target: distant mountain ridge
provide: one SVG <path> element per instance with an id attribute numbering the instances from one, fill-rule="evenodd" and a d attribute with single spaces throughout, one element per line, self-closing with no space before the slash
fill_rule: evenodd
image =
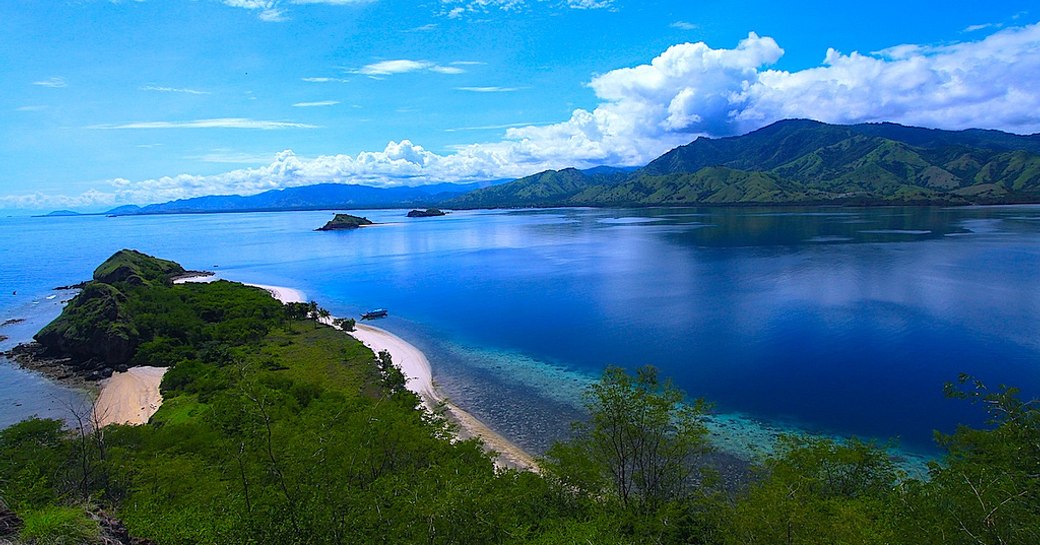
<path id="1" fill-rule="evenodd" d="M 508 181 L 498 180 L 463 184 L 446 183 L 409 187 L 381 188 L 352 184 L 327 183 L 298 187 L 272 190 L 249 196 L 230 195 L 226 196 L 208 196 L 185 199 L 139 207 L 131 205 L 118 207 L 108 211 L 106 215 L 138 215 L 292 210 L 312 210 L 354 208 L 387 208 L 431 206 L 460 194 Z"/>
<path id="2" fill-rule="evenodd" d="M 387 188 L 335 183 L 273 190 L 250 196 L 206 196 L 138 207 L 130 204 L 107 211 L 107 215 L 134 215 L 295 210 L 438 207 L 453 209 L 582 206 L 606 207 L 645 206 L 831 204 L 866 205 L 906 204 L 930 205 L 1040 203 L 1040 134 L 1024 136 L 984 129 L 952 131 L 905 126 L 892 123 L 833 125 L 810 120 L 795 119 L 780 121 L 744 135 L 724 138 L 700 138 L 666 153 L 641 168 L 596 167 L 584 170 L 572 168 L 549 170 L 517 179 L 462 184 L 444 183 L 422 186 Z M 71 215 L 66 210 L 50 215 Z"/>
<path id="3" fill-rule="evenodd" d="M 474 191 L 442 203 L 443 207 L 470 208 L 544 206 L 660 206 L 743 204 L 984 204 L 1040 202 L 1040 135 L 1023 136 L 989 130 L 946 131 L 889 124 L 832 125 L 808 120 L 784 120 L 742 136 L 714 139 L 704 137 L 672 150 L 630 174 L 589 174 L 573 169 L 543 172 L 503 185 Z"/>

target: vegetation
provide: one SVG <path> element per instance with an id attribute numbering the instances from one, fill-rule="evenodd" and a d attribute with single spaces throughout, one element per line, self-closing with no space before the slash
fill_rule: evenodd
<path id="1" fill-rule="evenodd" d="M 420 210 L 416 209 L 408 212 L 407 217 L 412 218 L 430 217 L 443 216 L 447 214 L 447 213 L 437 208 L 428 208 L 425 210 Z"/>
<path id="2" fill-rule="evenodd" d="M 87 543 L 105 541 L 97 510 L 118 516 L 133 535 L 163 544 L 483 543 L 712 544 L 986 544 L 1035 545 L 1040 536 L 1040 407 L 1019 399 L 1014 389 L 991 391 L 968 377 L 947 388 L 949 396 L 979 403 L 992 417 L 986 429 L 962 428 L 938 441 L 948 452 L 924 480 L 909 479 L 898 471 L 883 447 L 872 443 L 791 437 L 756 465 L 754 478 L 744 487 L 723 488 L 705 463 L 710 450 L 700 420 L 706 405 L 684 403 L 684 395 L 647 366 L 633 375 L 612 367 L 586 392 L 587 421 L 577 424 L 573 440 L 554 445 L 545 458 L 543 474 L 497 469 L 475 441 L 453 441 L 447 423 L 423 409 L 388 353 L 375 354 L 354 339 L 322 324 L 304 326 L 304 320 L 324 317 L 317 304 L 277 305 L 265 292 L 229 282 L 178 286 L 152 280 L 123 292 L 128 327 L 149 339 L 136 347 L 172 364 L 162 383 L 164 403 L 147 426 L 113 426 L 92 434 L 68 432 L 59 421 L 34 419 L 0 430 L 0 507 L 8 506 L 22 521 L 12 527 L 22 543 Z"/>
<path id="3" fill-rule="evenodd" d="M 191 283 L 172 285 L 170 278 L 185 272 L 177 263 L 153 258 L 132 250 L 120 250 L 95 270 L 93 280 L 85 284 L 79 294 L 70 301 L 61 315 L 34 337 L 51 356 L 71 358 L 84 372 L 107 376 L 115 368 L 135 363 L 171 365 L 184 358 L 189 358 L 211 343 L 243 343 L 264 337 L 273 319 L 284 315 L 282 307 L 262 290 L 224 281 L 209 284 Z"/>
<path id="4" fill-rule="evenodd" d="M 352 229 L 356 229 L 362 226 L 374 224 L 373 222 L 363 217 L 359 217 L 347 214 L 335 214 L 334 218 L 321 227 L 316 230 L 321 231 L 341 230 Z"/>
<path id="5" fill-rule="evenodd" d="M 1040 138 L 989 131 L 941 131 L 887 124 L 840 126 L 805 120 L 786 120 L 738 137 L 717 139 L 701 138 L 671 151 L 627 176 L 617 173 L 598 175 L 571 169 L 539 173 L 508 184 L 481 189 L 446 201 L 452 208 L 481 208 L 538 206 L 665 206 L 732 204 L 979 204 L 1040 202 Z"/>

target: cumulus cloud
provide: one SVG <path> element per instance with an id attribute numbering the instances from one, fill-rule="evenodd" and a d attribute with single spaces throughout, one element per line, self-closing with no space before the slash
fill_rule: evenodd
<path id="1" fill-rule="evenodd" d="M 116 124 L 94 125 L 86 128 L 111 130 L 116 129 L 247 129 L 269 130 L 294 128 L 299 129 L 310 129 L 321 128 L 316 125 L 292 122 L 257 120 L 245 118 L 215 118 L 187 121 L 151 121 Z"/>
<path id="2" fill-rule="evenodd" d="M 820 66 L 798 71 L 769 69 L 785 52 L 772 38 L 751 34 L 733 49 L 714 49 L 703 43 L 675 44 L 646 65 L 615 70 L 594 78 L 589 84 L 601 101 L 594 110 L 576 109 L 569 121 L 544 127 L 509 129 L 506 142 L 529 149 L 532 154 L 550 162 L 594 163 L 641 164 L 674 147 L 701 135 L 718 136 L 741 134 L 784 118 L 809 118 L 832 123 L 852 123 L 890 121 L 943 129 L 991 128 L 1020 133 L 1040 132 L 1040 88 L 1034 84 L 1040 69 L 1040 24 L 1000 31 L 977 41 L 938 46 L 906 45 L 871 54 L 828 50 Z"/>
<path id="3" fill-rule="evenodd" d="M 820 64 L 797 72 L 772 69 L 785 52 L 775 40 L 752 33 L 733 48 L 713 48 L 702 42 L 673 45 L 646 64 L 614 70 L 592 78 L 588 85 L 599 101 L 593 109 L 576 109 L 566 121 L 545 125 L 496 125 L 507 130 L 501 140 L 456 146 L 451 153 L 437 154 L 407 140 L 389 143 L 382 151 L 303 158 L 285 150 L 265 167 L 237 170 L 214 176 L 183 175 L 139 181 L 113 180 L 107 190 L 90 193 L 85 199 L 111 198 L 115 202 L 152 202 L 209 194 L 250 194 L 273 188 L 328 182 L 357 183 L 380 186 L 406 185 L 522 176 L 549 168 L 644 164 L 667 150 L 701 136 L 739 135 L 784 118 L 809 118 L 832 123 L 851 123 L 889 121 L 943 129 L 988 128 L 1020 133 L 1040 132 L 1040 88 L 1035 82 L 1040 70 L 1040 23 L 1028 26 L 1004 29 L 977 40 L 945 45 L 902 45 L 871 53 L 827 51 Z M 127 124 L 122 128 L 168 128 L 212 126 L 255 128 L 311 128 L 300 124 L 231 119 Z M 429 69 L 422 61 L 390 61 L 371 71 L 390 74 Z M 454 130 L 485 130 L 493 127 L 472 127 Z M 24 196 L 26 203 L 43 197 Z"/>

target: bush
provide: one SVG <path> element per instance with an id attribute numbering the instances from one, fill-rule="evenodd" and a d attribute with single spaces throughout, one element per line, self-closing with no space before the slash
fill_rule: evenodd
<path id="1" fill-rule="evenodd" d="M 91 519 L 80 509 L 64 507 L 47 507 L 39 510 L 28 512 L 23 515 L 24 526 L 20 533 L 21 539 L 28 543 L 43 545 L 80 545 L 100 542 L 100 528 L 97 522 Z"/>

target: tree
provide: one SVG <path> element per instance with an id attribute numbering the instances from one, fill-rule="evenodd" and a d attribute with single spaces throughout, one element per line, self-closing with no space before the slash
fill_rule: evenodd
<path id="1" fill-rule="evenodd" d="M 773 453 L 761 464 L 759 477 L 736 502 L 730 522 L 724 532 L 725 542 L 735 545 L 755 545 L 859 543 L 891 543 L 895 541 L 892 508 L 898 480 L 902 477 L 885 449 L 853 438 L 846 441 L 837 441 L 829 438 L 802 436 L 781 436 Z"/>
<path id="2" fill-rule="evenodd" d="M 337 318 L 332 321 L 334 326 L 343 330 L 347 332 L 351 332 L 355 331 L 356 325 L 355 319 L 351 318 Z"/>
<path id="3" fill-rule="evenodd" d="M 601 380 L 588 388 L 584 394 L 584 404 L 590 415 L 589 421 L 574 424 L 575 437 L 571 442 L 555 444 L 547 453 L 546 468 L 548 475 L 566 488 L 595 495 L 609 494 L 618 499 L 624 507 L 650 513 L 667 502 L 684 498 L 690 490 L 698 456 L 709 450 L 702 418 L 707 406 L 700 399 L 692 404 L 686 403 L 684 394 L 669 381 L 661 382 L 654 366 L 641 367 L 633 377 L 620 367 L 606 368 Z"/>
<path id="4" fill-rule="evenodd" d="M 958 543 L 1026 545 L 1040 543 L 1040 400 L 1022 401 L 1016 388 L 1001 387 L 998 391 L 991 391 L 979 380 L 963 374 L 958 385 L 947 384 L 947 396 L 981 404 L 989 415 L 989 429 L 975 429 L 962 425 L 951 435 L 938 435 L 937 440 L 949 450 L 943 464 L 931 467 L 931 481 L 913 489 L 908 501 L 914 533 L 931 538 L 932 542 L 946 541 L 946 536 L 956 536 Z"/>

